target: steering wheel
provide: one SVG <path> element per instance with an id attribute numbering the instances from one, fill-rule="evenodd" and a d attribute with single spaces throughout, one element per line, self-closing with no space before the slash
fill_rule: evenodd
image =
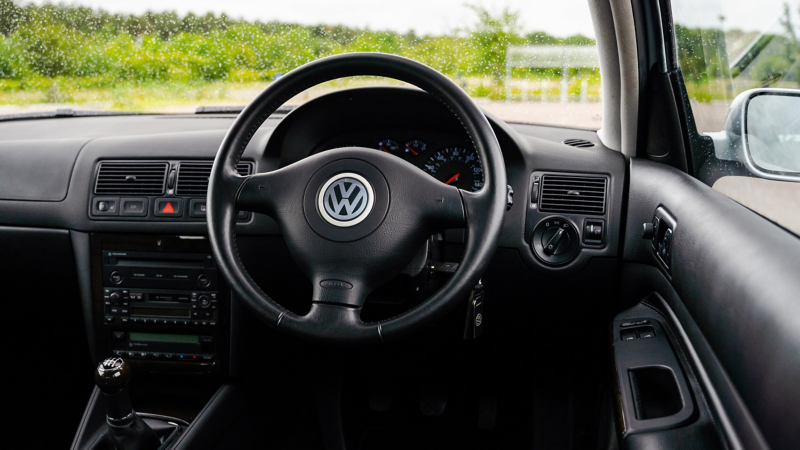
<path id="1" fill-rule="evenodd" d="M 273 82 L 245 107 L 228 131 L 217 154 L 209 181 L 207 218 L 210 244 L 222 273 L 237 296 L 259 318 L 279 331 L 325 343 L 352 344 L 392 342 L 432 325 L 465 299 L 492 258 L 501 230 L 506 204 L 506 172 L 499 144 L 486 117 L 465 92 L 447 77 L 425 65 L 402 57 L 377 53 L 352 53 L 328 57 L 303 65 Z M 375 149 L 352 147 L 325 151 L 274 171 L 243 177 L 235 169 L 250 139 L 267 118 L 288 99 L 313 86 L 333 79 L 363 75 L 387 77 L 410 83 L 441 100 L 461 122 L 483 162 L 485 185 L 474 194 L 442 183 L 406 161 Z M 280 306 L 259 288 L 247 273 L 238 254 L 235 233 L 237 209 L 270 215 L 278 222 L 293 258 L 313 284 L 312 307 L 306 315 L 298 315 Z M 447 229 L 466 227 L 467 237 L 463 260 L 454 274 L 432 297 L 398 316 L 378 322 L 364 323 L 359 316 L 367 295 L 402 271 L 430 236 Z"/>

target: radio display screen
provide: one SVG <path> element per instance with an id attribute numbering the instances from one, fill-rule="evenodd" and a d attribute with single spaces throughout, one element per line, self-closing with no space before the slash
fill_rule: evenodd
<path id="1" fill-rule="evenodd" d="M 171 343 L 194 344 L 199 344 L 199 335 L 183 335 L 171 334 L 153 333 L 133 332 L 129 332 L 129 340 L 132 342 L 148 342 Z"/>
<path id="2" fill-rule="evenodd" d="M 191 317 L 191 309 L 165 308 L 139 307 L 134 306 L 131 310 L 132 315 L 137 316 L 149 316 L 172 317 L 176 317 L 187 318 Z"/>

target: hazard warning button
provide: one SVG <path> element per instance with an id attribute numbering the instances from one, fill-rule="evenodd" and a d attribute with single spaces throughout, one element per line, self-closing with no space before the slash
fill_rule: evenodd
<path id="1" fill-rule="evenodd" d="M 157 198 L 154 203 L 154 215 L 164 217 L 183 217 L 183 200 L 176 198 Z"/>

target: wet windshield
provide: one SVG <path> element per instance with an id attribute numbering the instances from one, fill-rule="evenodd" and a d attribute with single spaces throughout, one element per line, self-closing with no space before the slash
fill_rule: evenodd
<path id="1" fill-rule="evenodd" d="M 415 59 L 438 69 L 458 83 L 486 109 L 509 121 L 536 123 L 593 129 L 601 126 L 600 76 L 590 15 L 585 0 L 563 0 L 558 2 L 500 1 L 465 4 L 462 0 L 382 2 L 360 0 L 267 2 L 184 0 L 103 1 L 89 0 L 58 4 L 0 0 L 0 115 L 70 108 L 74 110 L 192 113 L 200 107 L 244 105 L 272 81 L 300 65 L 325 56 L 354 51 L 388 52 Z M 296 105 L 332 90 L 391 81 L 357 77 L 325 83 L 289 101 Z"/>

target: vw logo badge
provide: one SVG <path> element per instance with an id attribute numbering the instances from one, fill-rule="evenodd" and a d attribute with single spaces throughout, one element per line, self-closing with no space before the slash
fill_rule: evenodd
<path id="1" fill-rule="evenodd" d="M 372 210 L 375 199 L 373 188 L 365 178 L 355 173 L 341 173 L 330 178 L 322 187 L 318 196 L 318 206 L 320 214 L 328 223 L 338 227 L 350 227 L 356 225 L 364 220 Z"/>

